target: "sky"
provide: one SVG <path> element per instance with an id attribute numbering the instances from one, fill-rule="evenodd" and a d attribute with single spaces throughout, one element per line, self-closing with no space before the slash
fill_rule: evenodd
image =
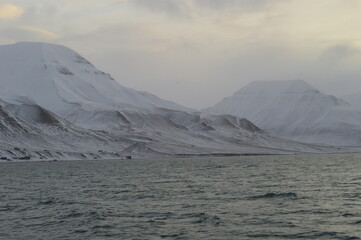
<path id="1" fill-rule="evenodd" d="M 213 105 L 227 96 L 231 95 L 249 82 L 260 80 L 280 80 L 301 79 L 306 81 L 323 92 L 341 97 L 353 93 L 361 92 L 361 0 L 186 0 L 14 0 L 10 1 L 0 0 L 0 44 L 10 44 L 21 41 L 47 42 L 65 45 L 80 53 L 100 69 L 109 73 L 123 86 L 149 92 L 189 107 L 201 108 Z"/>

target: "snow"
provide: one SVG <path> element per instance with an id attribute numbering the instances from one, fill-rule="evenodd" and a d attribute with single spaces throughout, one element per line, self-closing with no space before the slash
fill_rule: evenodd
<path id="1" fill-rule="evenodd" d="M 278 95 L 276 94 L 289 94 L 312 93 L 321 93 L 316 89 L 314 88 L 306 82 L 302 80 L 282 80 L 280 81 L 258 81 L 252 82 L 247 85 L 243 88 L 236 92 L 235 95 L 250 94 L 257 94 L 261 93 Z"/>
<path id="2" fill-rule="evenodd" d="M 272 103 L 292 100 L 293 105 L 297 105 L 297 99 L 293 100 L 282 95 L 296 95 L 300 98 L 306 98 L 306 104 L 315 100 L 320 93 L 301 82 L 291 83 L 278 94 L 265 94 L 270 86 L 262 88 L 261 98 L 253 94 L 257 87 L 250 87 L 245 93 L 239 92 L 233 97 L 240 98 L 232 104 L 223 104 L 226 110 L 233 112 L 241 117 L 224 114 L 219 115 L 198 112 L 148 93 L 124 87 L 107 73 L 101 71 L 80 55 L 67 47 L 52 44 L 23 42 L 11 45 L 0 46 L 0 156 L 9 159 L 29 158 L 36 159 L 75 159 L 123 158 L 128 155 L 139 157 L 190 156 L 220 154 L 284 154 L 304 152 L 312 153 L 340 151 L 334 148 L 317 146 L 284 140 L 271 136 L 243 117 L 244 113 L 259 115 L 262 111 L 254 112 L 254 109 L 265 109 L 261 102 L 266 98 Z M 310 112 L 322 112 L 325 116 L 331 112 L 323 112 L 323 108 L 342 106 L 347 104 L 331 96 L 324 96 L 322 105 L 310 110 L 306 107 L 300 109 L 297 116 Z M 243 103 L 254 104 L 245 109 L 239 109 L 239 100 Z M 272 117 L 282 119 L 282 110 Z M 350 149 L 340 149 L 345 152 Z M 281 93 L 282 99 L 277 98 Z"/>
<path id="3" fill-rule="evenodd" d="M 357 109 L 361 110 L 361 93 L 356 93 L 354 94 L 348 95 L 343 97 L 344 100 L 348 102 L 356 109 Z"/>
<path id="4" fill-rule="evenodd" d="M 231 114 L 247 118 L 261 128 L 276 136 L 304 142 L 322 144 L 328 144 L 340 146 L 361 146 L 361 112 L 357 111 L 347 102 L 334 96 L 324 94 L 314 88 L 304 81 L 300 80 L 290 80 L 286 81 L 265 81 L 253 82 L 241 89 L 232 96 L 223 100 L 214 106 L 205 110 L 217 114 Z"/>
<path id="5" fill-rule="evenodd" d="M 63 46 L 41 43 L 33 43 L 24 42 L 11 45 L 0 46 L 0 71 L 2 74 L 0 89 L 1 96 L 10 99 L 16 99 L 20 97 L 27 98 L 48 109 L 59 115 L 63 114 L 77 104 L 101 107 L 114 107 L 146 109 L 165 108 L 184 110 L 188 109 L 172 102 L 163 100 L 153 95 L 123 87 L 108 74 L 101 71 L 96 68 L 84 58 L 72 50 Z"/>

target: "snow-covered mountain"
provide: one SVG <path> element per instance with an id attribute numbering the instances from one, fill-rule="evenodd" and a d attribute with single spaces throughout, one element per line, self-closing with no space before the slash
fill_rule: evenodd
<path id="1" fill-rule="evenodd" d="M 231 114 L 247 118 L 261 128 L 276 136 L 305 142 L 323 144 L 329 144 L 341 146 L 361 146 L 361 113 L 350 106 L 350 104 L 334 96 L 324 94 L 319 91 L 304 81 L 300 80 L 290 80 L 288 81 L 264 81 L 252 82 L 236 92 L 233 96 L 226 98 L 214 106 L 206 109 L 206 111 L 219 114 Z"/>
<path id="2" fill-rule="evenodd" d="M 38 104 L 60 115 L 64 114 L 75 105 L 80 104 L 84 106 L 95 108 L 113 108 L 150 109 L 158 107 L 182 110 L 189 110 L 184 107 L 169 101 L 163 100 L 153 95 L 124 87 L 119 84 L 108 74 L 95 68 L 92 64 L 83 57 L 67 47 L 51 44 L 22 42 L 12 45 L 0 46 L 0 70 L 1 74 L 0 89 L 0 96 L 9 99 L 25 99 L 24 101 Z"/>
<path id="3" fill-rule="evenodd" d="M 220 115 L 199 113 L 175 103 L 161 99 L 151 94 L 123 87 L 108 74 L 99 70 L 82 56 L 70 49 L 63 46 L 41 43 L 18 43 L 11 45 L 0 46 L 0 157 L 7 158 L 105 158 L 123 157 L 129 155 L 137 157 L 218 154 L 271 153 L 316 152 L 336 151 L 332 149 L 287 141 L 270 136 L 246 119 L 228 115 Z"/>
<path id="4" fill-rule="evenodd" d="M 28 158 L 28 157 L 40 159 L 58 158 L 71 158 L 80 159 L 108 157 L 122 157 L 112 150 L 118 147 L 125 147 L 135 142 L 129 141 L 117 141 L 119 137 L 106 133 L 79 128 L 60 118 L 51 112 L 39 106 L 28 103 L 16 104 L 3 101 L 0 101 L 0 157 L 5 159 Z M 98 153 L 100 149 L 103 154 Z"/>
<path id="5" fill-rule="evenodd" d="M 354 94 L 348 95 L 343 97 L 343 99 L 352 105 L 352 107 L 357 108 L 355 109 L 360 109 L 361 111 L 361 93 L 356 93 Z"/>

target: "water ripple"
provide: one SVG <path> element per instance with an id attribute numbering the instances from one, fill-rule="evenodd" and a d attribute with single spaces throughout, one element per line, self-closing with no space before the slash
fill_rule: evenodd
<path id="1" fill-rule="evenodd" d="M 84 161 L 48 163 L 30 163 L 4 164 L 0 166 L 0 240 L 20 240 L 24 239 L 41 240 L 57 240 L 90 239 L 94 240 L 141 239 L 207 239 L 211 240 L 256 239 L 327 239 L 358 240 L 361 235 L 361 204 L 360 183 L 361 155 L 296 155 L 294 156 L 267 156 L 191 159 L 155 159 L 124 161 Z"/>

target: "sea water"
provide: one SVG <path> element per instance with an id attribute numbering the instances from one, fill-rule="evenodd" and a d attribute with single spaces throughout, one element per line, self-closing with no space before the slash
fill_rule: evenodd
<path id="1" fill-rule="evenodd" d="M 347 155 L 308 155 L 213 158 L 122 160 L 13 163 L 0 163 L 0 239 L 9 240 L 37 239 L 41 240 L 62 239 L 76 240 L 87 239 L 212 239 L 216 240 L 229 239 L 361 239 L 361 154 Z"/>

